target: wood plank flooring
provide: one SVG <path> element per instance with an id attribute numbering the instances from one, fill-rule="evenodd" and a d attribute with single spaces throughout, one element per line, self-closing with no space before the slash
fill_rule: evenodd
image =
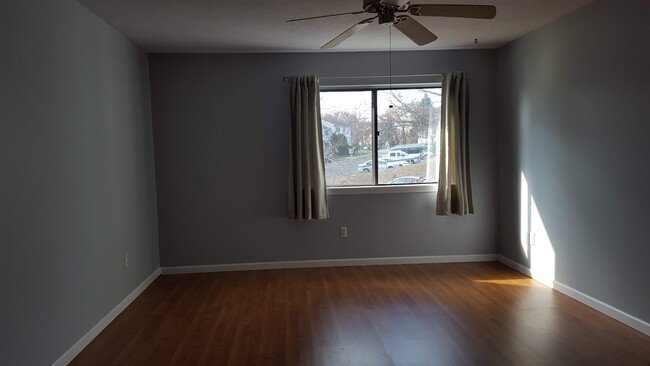
<path id="1" fill-rule="evenodd" d="M 483 263 L 398 265 L 249 271 L 160 276 L 73 361 L 73 365 L 428 365 L 650 365 L 650 338 L 496 262 Z"/>

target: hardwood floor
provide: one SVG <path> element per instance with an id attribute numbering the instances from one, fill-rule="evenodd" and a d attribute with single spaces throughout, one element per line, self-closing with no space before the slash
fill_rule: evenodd
<path id="1" fill-rule="evenodd" d="M 422 365 L 650 365 L 650 338 L 496 262 L 482 263 L 404 265 L 272 270 L 161 276 L 88 346 L 70 365 L 77 365 Z"/>

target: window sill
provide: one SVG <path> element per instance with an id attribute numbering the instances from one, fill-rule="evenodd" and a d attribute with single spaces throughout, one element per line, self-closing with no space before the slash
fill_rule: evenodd
<path id="1" fill-rule="evenodd" d="M 407 193 L 433 192 L 437 192 L 437 184 L 432 184 L 393 185 L 377 186 L 362 186 L 340 187 L 331 187 L 327 188 L 327 195 L 350 195 L 373 194 L 384 194 Z"/>

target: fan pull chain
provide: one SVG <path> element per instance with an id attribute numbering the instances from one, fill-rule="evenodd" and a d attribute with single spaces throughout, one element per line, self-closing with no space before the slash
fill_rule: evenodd
<path id="1" fill-rule="evenodd" d="M 392 90 L 392 30 L 393 24 L 389 24 L 389 89 Z M 392 103 L 390 105 L 389 103 L 389 108 L 393 108 L 394 107 Z"/>

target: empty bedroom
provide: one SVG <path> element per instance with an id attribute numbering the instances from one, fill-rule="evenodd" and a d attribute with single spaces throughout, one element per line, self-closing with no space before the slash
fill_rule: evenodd
<path id="1" fill-rule="evenodd" d="M 646 0 L 305 0 L 251 1 L 191 0 L 1 0 L 0 9 L 0 365 L 650 365 L 650 246 L 644 229 L 650 221 L 650 75 L 650 3 Z"/>

